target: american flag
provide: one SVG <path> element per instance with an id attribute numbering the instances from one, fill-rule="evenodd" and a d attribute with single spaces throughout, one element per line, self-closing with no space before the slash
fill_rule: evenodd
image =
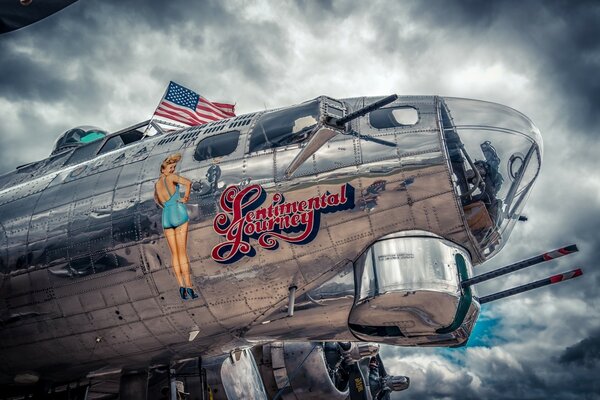
<path id="1" fill-rule="evenodd" d="M 234 105 L 223 103 L 212 102 L 189 89 L 176 83 L 171 81 L 167 89 L 152 118 L 156 117 L 188 126 L 192 126 L 199 125 L 213 121 L 228 118 L 235 116 Z"/>

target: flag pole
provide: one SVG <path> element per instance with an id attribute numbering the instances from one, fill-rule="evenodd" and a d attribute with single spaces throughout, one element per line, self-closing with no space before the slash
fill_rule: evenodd
<path id="1" fill-rule="evenodd" d="M 145 130 L 144 129 L 143 137 L 149 136 L 148 132 L 152 126 L 153 127 L 161 134 L 165 133 L 163 129 L 157 126 L 157 125 L 154 121 L 155 116 L 158 109 L 165 98 L 167 94 L 172 81 L 170 81 L 159 102 L 155 108 L 155 111 L 153 112 L 148 124 Z"/>

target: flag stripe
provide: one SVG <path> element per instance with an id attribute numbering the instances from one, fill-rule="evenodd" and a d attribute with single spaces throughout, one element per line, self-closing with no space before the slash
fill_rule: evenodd
<path id="1" fill-rule="evenodd" d="M 168 102 L 169 101 L 164 101 L 162 105 L 164 108 L 168 108 L 172 111 L 176 111 L 197 121 L 199 125 L 207 122 L 206 120 L 214 121 L 224 119 L 218 115 L 201 112 L 195 112 L 191 111 L 186 108 L 181 108 Z"/>
<path id="2" fill-rule="evenodd" d="M 235 116 L 235 105 L 224 103 L 213 103 L 193 91 L 174 82 L 170 82 L 168 87 L 161 101 L 156 109 L 153 117 L 158 116 L 165 118 L 171 121 L 189 126 L 194 126 Z"/>
<path id="3" fill-rule="evenodd" d="M 187 125 L 198 124 L 202 123 L 199 120 L 183 115 L 180 113 L 169 111 L 171 110 L 159 109 L 161 110 L 157 110 L 155 114 L 161 116 L 166 117 L 179 122 L 185 123 Z"/>
<path id="4" fill-rule="evenodd" d="M 190 126 L 199 125 L 199 123 L 198 122 L 194 120 L 188 119 L 180 115 L 174 113 L 170 113 L 163 110 L 156 110 L 158 111 L 154 114 L 157 116 L 163 117 Z"/>
<path id="5" fill-rule="evenodd" d="M 211 103 L 205 99 L 200 99 L 202 100 L 198 102 L 196 109 L 202 109 L 207 111 L 211 111 L 221 116 L 221 118 L 227 118 L 231 115 L 227 115 L 227 112 L 215 106 Z"/>
<path id="6" fill-rule="evenodd" d="M 166 110 L 171 113 L 176 112 L 184 117 L 189 118 L 196 121 L 200 124 L 204 123 L 203 119 L 194 112 L 185 108 L 182 108 L 176 105 L 174 105 L 167 101 L 164 101 L 160 107 Z"/>
<path id="7" fill-rule="evenodd" d="M 211 102 L 211 101 L 205 98 L 201 97 L 201 99 L 208 103 L 212 106 L 226 114 L 233 114 L 234 117 L 234 111 L 235 105 L 231 104 L 215 102 Z"/>
<path id="8" fill-rule="evenodd" d="M 175 118 L 175 119 L 179 118 L 189 122 L 193 124 L 200 124 L 205 123 L 203 119 L 196 115 L 191 113 L 188 114 L 185 110 L 173 109 L 169 108 L 166 104 L 163 104 L 158 111 L 162 111 L 171 115 L 171 118 Z"/>
<path id="9" fill-rule="evenodd" d="M 235 105 L 223 103 L 219 103 L 213 102 L 214 105 L 225 112 L 229 114 L 231 114 L 231 116 L 235 116 Z"/>
<path id="10" fill-rule="evenodd" d="M 215 119 L 220 119 L 229 118 L 229 117 L 222 114 L 223 113 L 216 112 L 211 109 L 207 107 L 203 107 L 199 105 L 196 110 L 197 113 L 202 113 L 205 115 L 210 115 L 215 117 Z"/>

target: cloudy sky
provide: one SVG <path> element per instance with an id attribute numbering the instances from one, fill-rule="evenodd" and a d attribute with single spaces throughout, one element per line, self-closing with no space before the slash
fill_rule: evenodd
<path id="1" fill-rule="evenodd" d="M 600 398 L 600 307 L 598 258 L 600 247 L 600 164 L 598 160 L 600 115 L 600 3 L 589 1 L 460 1 L 274 1 L 270 2 L 240 1 L 97 1 L 81 0 L 62 11 L 27 28 L 0 36 L 0 173 L 47 156 L 56 137 L 70 127 L 89 123 L 113 131 L 149 118 L 170 79 L 191 87 L 210 99 L 235 101 L 239 113 L 294 104 L 322 94 L 337 97 L 397 94 L 433 94 L 480 99 L 506 104 L 528 115 L 541 130 L 545 144 L 543 169 L 524 212 L 530 220 L 517 226 L 503 252 L 480 268 L 481 272 L 567 244 L 578 243 L 580 253 L 480 287 L 480 295 L 581 266 L 585 274 L 583 278 L 487 305 L 469 346 L 463 349 L 384 349 L 388 371 L 412 377 L 412 387 L 398 398 L 478 399 L 483 398 L 536 399 Z"/>

